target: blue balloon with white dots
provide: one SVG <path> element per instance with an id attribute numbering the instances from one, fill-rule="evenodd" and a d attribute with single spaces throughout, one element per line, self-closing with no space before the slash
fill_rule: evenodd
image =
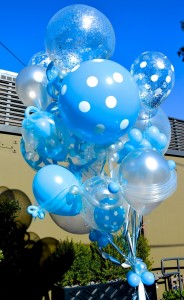
<path id="1" fill-rule="evenodd" d="M 105 198 L 100 201 L 100 203 L 102 206 L 103 207 L 96 207 L 94 210 L 94 219 L 96 223 L 98 230 L 101 230 L 109 233 L 112 232 L 117 232 L 122 226 L 125 220 L 125 211 L 124 207 L 120 206 L 109 208 L 108 209 L 104 208 L 103 205 L 111 205 L 111 202 L 114 201 L 113 199 Z"/>
<path id="2" fill-rule="evenodd" d="M 139 87 L 141 103 L 143 107 L 149 110 L 155 109 L 161 105 L 161 104 L 169 95 L 174 86 L 175 78 L 174 68 L 167 56 L 162 53 L 154 51 L 147 51 L 138 56 L 135 60 L 131 66 L 130 72 L 134 77 Z"/>
<path id="3" fill-rule="evenodd" d="M 136 121 L 139 113 L 140 107 L 139 88 L 128 70 L 119 64 L 113 61 L 104 59 L 96 59 L 84 62 L 79 66 L 73 69 L 63 80 L 61 86 L 61 91 L 58 102 L 61 116 L 67 127 L 83 140 L 98 144 L 108 144 L 112 143 L 120 137 L 127 133 Z"/>

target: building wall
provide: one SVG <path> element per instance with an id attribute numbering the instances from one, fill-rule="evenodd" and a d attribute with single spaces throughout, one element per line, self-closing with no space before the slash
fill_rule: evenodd
<path id="1" fill-rule="evenodd" d="M 167 257 L 184 256 L 184 236 L 183 232 L 184 226 L 184 158 L 176 157 L 166 156 L 167 159 L 173 159 L 177 165 L 178 186 L 174 194 L 163 202 L 151 213 L 144 217 L 144 230 L 145 234 L 148 239 L 151 246 L 151 255 L 153 258 L 154 262 L 153 266 L 156 268 L 160 266 L 161 259 Z M 20 136 L 3 134 L 0 134 L 0 164 L 1 168 L 0 175 L 0 186 L 5 186 L 11 189 L 19 189 L 25 193 L 29 198 L 33 205 L 35 200 L 32 190 L 32 183 L 34 176 L 36 173 L 24 160 L 20 151 Z M 87 234 L 80 235 L 76 234 L 71 234 L 63 230 L 53 222 L 53 221 L 47 213 L 45 219 L 41 220 L 38 218 L 31 223 L 29 230 L 37 233 L 42 238 L 50 236 L 59 239 L 65 239 L 66 237 L 70 237 L 74 240 L 78 241 L 89 242 Z"/>
<path id="2" fill-rule="evenodd" d="M 153 267 L 160 267 L 162 258 L 177 257 L 184 257 L 184 236 L 183 232 L 184 228 L 184 158 L 180 157 L 174 157 L 166 156 L 167 159 L 172 159 L 176 162 L 177 166 L 177 171 L 178 183 L 177 188 L 174 194 L 170 197 L 165 200 L 151 213 L 144 217 L 144 230 L 145 234 L 148 238 L 151 246 L 151 255 L 154 261 Z"/>

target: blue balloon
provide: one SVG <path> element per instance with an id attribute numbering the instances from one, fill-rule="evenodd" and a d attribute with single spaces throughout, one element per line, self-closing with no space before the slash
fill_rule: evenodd
<path id="1" fill-rule="evenodd" d="M 73 4 L 65 7 L 57 12 L 51 19 L 48 24 L 46 29 L 45 44 L 46 51 L 51 60 L 58 64 L 59 68 L 63 69 L 67 72 L 77 65 L 84 61 L 96 58 L 103 58 L 107 59 L 113 55 L 115 47 L 115 34 L 112 25 L 105 15 L 93 7 L 81 4 Z"/>
<path id="2" fill-rule="evenodd" d="M 124 223 L 126 215 L 125 213 L 125 209 L 121 206 L 117 206 L 117 207 L 106 209 L 100 207 L 96 207 L 94 210 L 94 219 L 99 230 L 101 230 L 107 232 L 116 232 L 121 228 Z M 112 205 L 113 201 L 115 202 L 115 200 L 113 199 L 105 198 L 100 201 L 100 204 L 108 206 L 108 205 Z"/>
<path id="3" fill-rule="evenodd" d="M 130 72 L 134 77 L 139 87 L 141 103 L 143 107 L 149 110 L 155 109 L 160 106 L 163 101 L 168 97 L 174 85 L 175 77 L 174 68 L 168 58 L 163 54 L 159 52 L 151 51 L 147 51 L 138 56 L 132 65 Z"/>
<path id="4" fill-rule="evenodd" d="M 65 168 L 57 165 L 49 165 L 41 168 L 36 174 L 33 181 L 33 192 L 37 202 L 41 208 L 49 212 L 49 213 L 53 213 L 58 215 L 69 216 L 76 215 L 80 212 L 81 208 L 81 201 L 79 193 L 74 193 L 74 187 L 79 185 L 77 180 L 73 174 Z"/>
<path id="5" fill-rule="evenodd" d="M 139 275 L 137 275 L 134 271 L 130 270 L 130 272 L 129 270 L 127 274 L 126 277 L 127 275 L 127 280 L 130 286 L 135 287 L 137 287 L 139 285 L 140 281 L 141 280 Z"/>
<path id="6" fill-rule="evenodd" d="M 64 78 L 61 85 L 61 92 L 58 100 L 61 117 L 68 128 L 77 136 L 86 141 L 98 144 L 108 144 L 112 143 L 127 132 L 134 124 L 138 116 L 140 105 L 139 90 L 129 71 L 119 64 L 110 60 L 101 60 L 91 60 L 84 62 Z"/>
<path id="7" fill-rule="evenodd" d="M 148 271 L 146 271 L 142 273 L 141 278 L 142 282 L 147 285 L 152 285 L 155 281 L 155 279 L 154 274 Z"/>

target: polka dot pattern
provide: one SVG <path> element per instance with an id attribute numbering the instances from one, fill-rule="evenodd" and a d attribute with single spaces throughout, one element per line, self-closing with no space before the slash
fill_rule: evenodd
<path id="1" fill-rule="evenodd" d="M 117 103 L 117 99 L 113 96 L 108 96 L 105 101 L 107 107 L 110 108 L 114 108 L 115 107 Z"/>
<path id="2" fill-rule="evenodd" d="M 98 82 L 98 81 L 97 77 L 93 76 L 89 76 L 87 79 L 87 84 L 89 87 L 93 87 L 97 86 Z"/>
<path id="3" fill-rule="evenodd" d="M 142 106 L 148 109 L 153 109 L 158 107 L 167 97 L 174 85 L 175 78 L 174 69 L 173 65 L 172 65 L 167 57 L 163 54 L 159 52 L 152 51 L 148 51 L 141 54 L 134 62 L 131 67 L 130 71 L 135 80 L 139 86 L 139 90 L 141 101 Z"/>
<path id="4" fill-rule="evenodd" d="M 107 232 L 115 232 L 119 230 L 122 226 L 124 222 L 125 218 L 125 213 L 124 208 L 120 206 L 121 207 L 117 207 L 110 209 L 104 209 L 97 207 L 95 208 L 94 213 L 94 219 L 98 229 L 101 230 L 103 230 Z"/>
<path id="5" fill-rule="evenodd" d="M 77 68 L 68 74 L 63 80 L 61 90 L 61 96 L 59 99 L 59 108 L 64 121 L 69 128 L 79 137 L 91 142 L 100 143 L 110 143 L 125 133 L 135 122 L 138 116 L 140 106 L 140 102 L 138 86 L 132 79 L 131 73 L 119 64 L 109 60 L 94 59 L 94 60 L 84 62 Z"/>
<path id="6" fill-rule="evenodd" d="M 79 104 L 79 110 L 84 113 L 88 112 L 90 109 L 90 103 L 86 101 L 81 101 Z"/>

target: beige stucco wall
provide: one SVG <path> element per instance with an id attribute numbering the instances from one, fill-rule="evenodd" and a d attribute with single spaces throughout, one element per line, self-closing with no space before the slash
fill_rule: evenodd
<path id="1" fill-rule="evenodd" d="M 151 213 L 144 217 L 144 222 L 145 234 L 148 238 L 150 242 L 151 248 L 151 254 L 154 260 L 154 267 L 159 267 L 162 258 L 180 257 L 184 257 L 184 158 L 178 157 L 174 157 L 166 156 L 167 159 L 172 159 L 176 162 L 177 168 L 177 175 L 178 181 L 177 188 L 174 194 L 170 197 L 165 200 Z"/>

